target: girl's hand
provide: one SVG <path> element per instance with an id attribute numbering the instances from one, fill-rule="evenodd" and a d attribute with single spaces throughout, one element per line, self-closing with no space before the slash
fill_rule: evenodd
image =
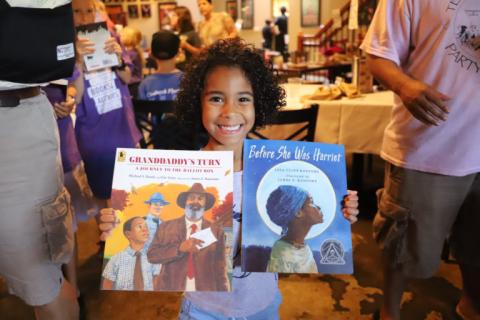
<path id="1" fill-rule="evenodd" d="M 105 52 L 109 54 L 117 54 L 120 58 L 122 51 L 120 44 L 116 41 L 116 39 L 112 37 L 111 37 L 110 38 L 106 40 L 104 47 Z"/>
<path id="2" fill-rule="evenodd" d="M 120 222 L 120 220 L 116 217 L 115 210 L 112 208 L 104 208 L 100 210 L 99 217 L 99 226 L 98 226 L 101 232 L 100 239 L 102 241 L 106 241 L 106 239 L 110 236 L 112 231 Z"/>
<path id="3" fill-rule="evenodd" d="M 54 109 L 55 113 L 58 118 L 63 118 L 68 116 L 72 111 L 75 105 L 75 101 L 71 96 L 67 96 L 67 97 L 66 101 L 59 103 L 54 103 Z"/>
<path id="4" fill-rule="evenodd" d="M 348 190 L 348 193 L 344 198 L 342 202 L 342 211 L 344 216 L 351 224 L 355 223 L 358 219 L 359 210 L 358 209 L 358 203 L 359 197 L 358 199 L 357 191 L 354 191 Z"/>
<path id="5" fill-rule="evenodd" d="M 76 43 L 76 47 L 79 59 L 82 59 L 83 62 L 83 57 L 84 55 L 93 54 L 95 51 L 94 43 L 91 41 L 85 38 L 77 38 Z"/>

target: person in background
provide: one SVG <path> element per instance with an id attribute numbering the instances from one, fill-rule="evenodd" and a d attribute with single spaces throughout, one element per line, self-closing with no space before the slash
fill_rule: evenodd
<path id="1" fill-rule="evenodd" d="M 138 98 L 142 100 L 148 100 L 152 101 L 166 100 L 170 101 L 175 100 L 178 90 L 181 78 L 183 73 L 176 67 L 176 57 L 179 51 L 180 43 L 180 38 L 171 31 L 162 30 L 152 35 L 151 48 L 151 54 L 154 59 L 157 67 L 154 73 L 146 77 L 140 84 L 138 90 Z"/>
<path id="2" fill-rule="evenodd" d="M 66 279 L 74 286 L 79 303 L 81 317 L 85 311 L 84 306 L 84 302 L 78 287 L 77 274 L 78 246 L 76 232 L 78 227 L 76 223 L 80 220 L 84 221 L 97 214 L 98 210 L 95 203 L 92 192 L 89 186 L 80 153 L 78 149 L 71 113 L 75 106 L 76 89 L 72 84 L 68 85 L 68 80 L 64 79 L 60 85 L 57 81 L 43 88 L 49 100 L 52 104 L 56 115 L 60 141 L 60 151 L 64 176 L 64 185 L 70 194 L 74 212 L 73 219 L 73 226 L 75 234 L 73 255 L 69 263 L 63 265 L 62 269 Z"/>
<path id="3" fill-rule="evenodd" d="M 140 133 L 136 127 L 130 94 L 127 85 L 131 77 L 131 62 L 128 56 L 116 39 L 112 37 L 105 42 L 104 52 L 117 54 L 120 63 L 118 67 L 106 68 L 96 71 L 87 71 L 83 62 L 84 55 L 94 53 L 95 49 L 94 44 L 87 39 L 77 38 L 76 45 L 78 56 L 77 68 L 78 76 L 72 81 L 77 90 L 76 99 L 77 103 L 76 116 L 76 137 L 80 153 L 85 164 L 85 169 L 91 189 L 100 207 L 104 207 L 110 200 L 116 149 L 117 147 L 134 148 L 140 139 Z M 94 0 L 73 0 L 74 22 L 76 26 L 89 24 L 95 22 L 96 9 Z"/>
<path id="4" fill-rule="evenodd" d="M 137 29 L 129 27 L 124 27 L 120 33 L 120 40 L 132 62 L 131 77 L 129 82 L 128 87 L 133 98 L 136 98 L 138 91 L 138 87 L 140 83 L 143 78 L 143 68 L 144 62 L 143 51 L 140 47 L 140 42 L 142 38 L 141 32 Z"/>
<path id="5" fill-rule="evenodd" d="M 285 104 L 284 90 L 280 87 L 270 68 L 254 47 L 237 38 L 219 40 L 193 60 L 182 81 L 178 97 L 177 115 L 185 126 L 198 127 L 208 133 L 209 140 L 202 150 L 207 151 L 233 150 L 234 170 L 233 208 L 242 208 L 242 178 L 243 162 L 242 158 L 243 142 L 250 130 L 265 124 L 266 119 L 275 115 L 278 109 Z M 234 267 L 231 292 L 190 292 L 185 294 L 180 313 L 179 319 L 212 319 L 225 320 L 235 318 L 250 320 L 266 320 L 279 319 L 278 310 L 281 303 L 281 297 L 278 287 L 278 275 L 273 273 L 245 273 L 241 272 L 240 247 L 241 213 L 234 217 L 233 225 L 234 241 L 233 247 Z M 101 209 L 100 220 L 100 227 L 107 237 L 118 223 L 113 208 Z M 349 192 L 345 199 L 342 211 L 346 219 L 353 223 L 358 213 L 358 196 Z"/>
<path id="6" fill-rule="evenodd" d="M 19 80 L 14 81 L 3 77 L 7 74 L 0 71 L 0 145 L 2 149 L 0 158 L 0 275 L 6 282 L 10 293 L 17 296 L 28 305 L 32 306 L 36 319 L 42 320 L 61 319 L 78 319 L 79 311 L 75 289 L 72 285 L 62 274 L 61 265 L 71 259 L 73 246 L 62 246 L 73 237 L 71 221 L 72 215 L 69 197 L 63 186 L 63 175 L 59 149 L 58 132 L 52 105 L 39 87 L 45 85 L 44 81 L 31 81 L 36 79 L 32 74 L 35 65 L 51 64 L 53 69 L 58 65 L 58 56 L 54 46 L 45 43 L 45 48 L 53 48 L 53 64 L 50 60 L 52 55 L 40 48 L 35 48 L 35 54 L 30 54 L 6 58 L 16 62 L 14 68 Z M 29 28 L 35 23 L 38 23 L 40 14 L 45 19 L 61 17 L 65 12 L 67 21 L 71 15 L 70 1 L 24 1 L 0 1 L 0 30 L 14 33 L 19 43 L 11 42 L 12 46 L 32 46 L 32 37 L 52 38 L 57 29 L 46 27 L 43 34 Z M 72 62 L 74 58 L 73 42 L 65 43 L 63 58 Z M 54 234 L 44 224 L 52 222 L 52 217 L 59 226 Z M 51 253 L 61 253 L 66 259 L 58 259 Z M 9 69 L 2 57 L 1 62 L 2 70 Z M 73 25 L 64 28 L 73 35 Z M 12 29 L 11 23 L 18 23 L 18 29 Z M 29 22 L 30 26 L 23 25 L 22 22 Z M 2 46 L 1 51 L 5 53 L 7 49 Z"/>
<path id="7" fill-rule="evenodd" d="M 286 61 L 286 57 L 288 50 L 287 44 L 285 39 L 288 37 L 288 18 L 286 15 L 287 9 L 283 5 L 280 9 L 281 13 L 281 15 L 275 19 L 275 23 L 274 23 L 278 28 L 279 32 L 275 37 L 275 51 L 276 51 L 280 52 L 283 56 L 285 61 Z"/>
<path id="8" fill-rule="evenodd" d="M 105 3 L 99 0 L 95 0 L 95 5 L 96 11 L 95 22 L 105 21 L 107 25 L 108 29 L 111 33 L 115 33 L 116 31 L 115 25 L 108 15 L 108 14 Z"/>
<path id="9" fill-rule="evenodd" d="M 200 51 L 201 46 L 201 42 L 200 38 L 198 34 L 195 30 L 190 11 L 187 7 L 183 6 L 177 6 L 172 13 L 170 19 L 173 31 L 179 35 L 181 41 L 180 48 L 184 51 L 185 55 L 185 61 L 177 63 L 177 67 L 183 71 L 187 63 L 191 60 L 192 56 L 198 54 Z"/>
<path id="10" fill-rule="evenodd" d="M 262 46 L 264 49 L 268 49 L 270 50 L 272 49 L 273 33 L 271 24 L 271 20 L 267 20 L 269 19 L 265 20 L 265 24 L 263 28 L 262 29 L 262 33 L 263 41 Z"/>
<path id="11" fill-rule="evenodd" d="M 400 306 L 404 289 L 410 278 L 427 278 L 433 275 L 439 266 L 443 244 L 448 236 L 452 252 L 459 265 L 463 282 L 462 295 L 455 309 L 462 319 L 480 319 L 480 218 L 480 153 L 477 144 L 480 137 L 480 109 L 479 105 L 480 97 L 480 52 L 477 39 L 479 18 L 480 2 L 473 0 L 458 1 L 438 0 L 381 0 L 361 48 L 366 52 L 369 69 L 382 84 L 396 94 L 391 120 L 385 131 L 381 155 L 386 162 L 384 188 L 377 193 L 379 208 L 373 223 L 375 238 L 383 252 L 384 298 L 380 313 L 380 319 L 400 319 Z M 466 38 L 462 37 L 463 26 L 472 35 Z"/>
<path id="12" fill-rule="evenodd" d="M 233 19 L 225 12 L 213 12 L 213 5 L 211 0 L 197 0 L 198 7 L 201 14 L 204 18 L 204 20 L 198 23 L 197 28 L 198 33 L 202 42 L 202 45 L 207 47 L 211 45 L 216 41 L 220 39 L 231 38 L 237 37 L 238 35 Z"/>

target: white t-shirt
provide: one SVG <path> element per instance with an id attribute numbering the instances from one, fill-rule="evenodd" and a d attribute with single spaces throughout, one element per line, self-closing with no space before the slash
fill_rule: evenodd
<path id="1" fill-rule="evenodd" d="M 480 0 L 381 0 L 361 48 L 367 53 L 391 60 L 401 67 L 407 74 L 426 83 L 451 98 L 446 104 L 450 111 L 447 121 L 443 122 L 438 126 L 428 126 L 415 119 L 403 105 L 400 99 L 396 96 L 391 121 L 385 131 L 381 157 L 395 165 L 426 172 L 457 176 L 480 172 L 480 149 L 477 145 L 480 138 Z"/>

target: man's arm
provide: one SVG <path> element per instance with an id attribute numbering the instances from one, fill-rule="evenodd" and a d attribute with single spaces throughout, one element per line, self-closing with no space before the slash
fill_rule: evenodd
<path id="1" fill-rule="evenodd" d="M 185 256 L 185 252 L 180 251 L 180 247 L 183 241 L 184 240 L 174 240 L 177 239 L 181 239 L 174 233 L 178 230 L 172 230 L 176 225 L 163 222 L 158 228 L 156 232 L 152 242 L 149 248 L 147 253 L 148 261 L 153 264 L 165 264 L 180 259 Z"/>
<path id="2" fill-rule="evenodd" d="M 227 38 L 234 38 L 238 36 L 238 32 L 235 26 L 235 24 L 231 16 L 226 13 L 225 12 L 224 23 L 225 29 L 227 32 Z"/>
<path id="3" fill-rule="evenodd" d="M 386 87 L 396 93 L 401 99 L 405 106 L 416 119 L 427 125 L 438 125 L 447 119 L 449 111 L 445 104 L 450 98 L 434 89 L 423 82 L 413 78 L 404 72 L 397 64 L 390 60 L 369 54 L 367 56 L 367 63 L 370 70 L 374 77 Z"/>

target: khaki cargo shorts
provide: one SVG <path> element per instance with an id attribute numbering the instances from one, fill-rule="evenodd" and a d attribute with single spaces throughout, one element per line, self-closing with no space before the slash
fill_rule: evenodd
<path id="1" fill-rule="evenodd" d="M 57 126 L 52 107 L 45 96 L 43 94 L 21 101 L 19 106 L 11 108 L 0 108 L 0 145 L 2 149 L 0 153 L 0 276 L 6 280 L 11 293 L 18 296 L 31 306 L 48 304 L 58 295 L 63 279 L 60 266 L 71 259 L 73 241 L 72 224 L 72 214 L 69 197 L 62 184 L 63 176 L 59 153 Z"/>
<path id="2" fill-rule="evenodd" d="M 400 268 L 407 277 L 424 278 L 432 276 L 438 268 L 445 239 L 449 237 L 453 255 L 459 263 L 469 264 L 480 266 L 480 251 L 477 247 L 480 243 L 480 173 L 458 177 L 427 173 L 395 166 L 387 162 L 385 169 L 385 181 L 384 188 L 377 191 L 378 205 L 378 210 L 373 223 L 373 235 L 392 267 Z"/>

